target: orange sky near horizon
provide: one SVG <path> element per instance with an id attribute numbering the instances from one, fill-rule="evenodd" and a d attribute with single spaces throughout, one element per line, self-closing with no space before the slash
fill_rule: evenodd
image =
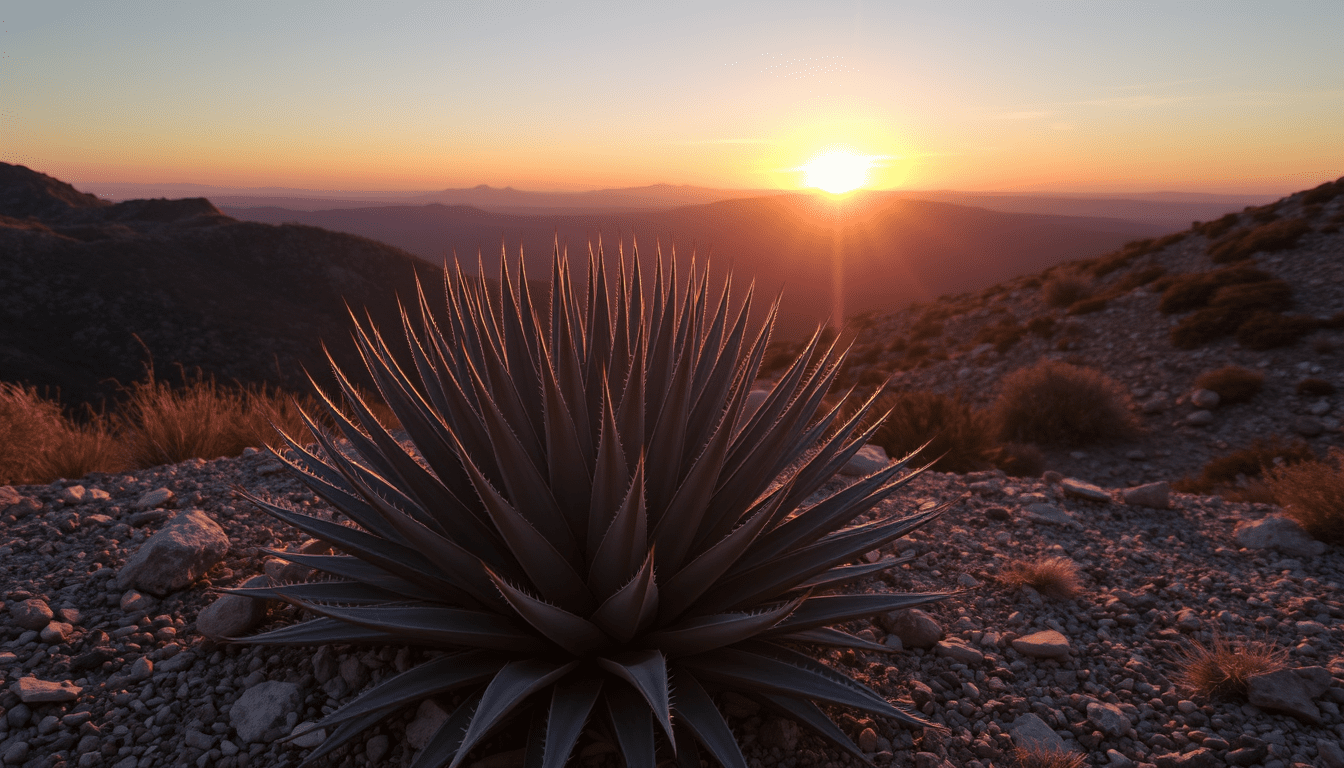
<path id="1" fill-rule="evenodd" d="M 803 185 L 802 165 L 829 146 L 879 158 L 869 188 L 1100 192 L 1169 190 L 1283 194 L 1344 175 L 1344 49 L 1333 36 L 1344 24 L 1344 5 L 1338 2 L 1181 4 L 1007 3 L 749 3 L 677 6 L 488 4 L 246 3 L 224 7 L 132 1 L 47 3 L 8 10 L 0 24 L 0 160 L 29 166 L 84 188 L 110 182 L 360 190 L 429 190 L 485 184 L 537 190 L 580 190 L 665 183 L 730 188 L 794 189 Z"/>

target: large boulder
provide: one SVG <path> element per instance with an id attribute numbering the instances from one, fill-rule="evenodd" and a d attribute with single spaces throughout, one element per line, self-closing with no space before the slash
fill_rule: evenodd
<path id="1" fill-rule="evenodd" d="M 1313 700 L 1330 688 L 1333 679 L 1329 669 L 1317 666 L 1294 669 L 1284 669 L 1250 676 L 1247 680 L 1247 693 L 1249 702 L 1259 708 L 1287 713 L 1306 723 L 1317 725 L 1323 724 L 1322 714 Z"/>
<path id="2" fill-rule="evenodd" d="M 229 540 L 222 528 L 201 510 L 191 509 L 179 514 L 145 542 L 117 573 L 117 584 L 120 589 L 136 588 L 160 597 L 186 587 L 201 577 L 224 557 L 229 547 Z"/>
<path id="3" fill-rule="evenodd" d="M 1237 544 L 1248 549 L 1270 549 L 1293 557 L 1316 556 L 1324 553 L 1327 548 L 1324 543 L 1313 539 L 1297 522 L 1283 515 L 1270 515 L 1257 521 L 1244 521 L 1235 528 L 1234 536 Z"/>

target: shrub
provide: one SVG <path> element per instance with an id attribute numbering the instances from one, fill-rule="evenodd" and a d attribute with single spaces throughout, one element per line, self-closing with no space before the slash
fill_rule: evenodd
<path id="1" fill-rule="evenodd" d="M 1229 309 L 1207 307 L 1198 310 L 1183 318 L 1169 331 L 1169 338 L 1173 346 L 1179 349 L 1195 349 L 1235 332 L 1243 321 L 1243 316 Z"/>
<path id="2" fill-rule="evenodd" d="M 1302 200 L 1303 205 L 1317 205 L 1325 203 L 1333 199 L 1344 190 L 1344 185 L 1339 181 L 1333 182 L 1326 182 L 1304 193 Z"/>
<path id="3" fill-rule="evenodd" d="M 1301 380 L 1295 385 L 1295 390 L 1298 395 L 1313 397 L 1325 397 L 1335 394 L 1337 389 L 1334 384 L 1326 380 L 1314 377 Z"/>
<path id="4" fill-rule="evenodd" d="M 35 388 L 0 381 L 0 484 L 44 484 L 60 478 L 78 478 L 95 471 L 112 472 L 125 468 L 119 445 L 102 416 L 91 412 L 86 423 L 78 424 L 65 417 L 58 402 L 40 396 Z"/>
<path id="5" fill-rule="evenodd" d="M 1244 266 L 1235 266 L 1207 272 L 1186 274 L 1173 277 L 1163 290 L 1163 294 L 1158 307 L 1160 312 L 1167 314 L 1179 313 L 1197 309 L 1206 305 L 1220 288 L 1231 285 L 1269 281 L 1275 279 L 1269 273 Z"/>
<path id="6" fill-rule="evenodd" d="M 1214 221 L 1204 223 L 1198 227 L 1198 232 L 1211 240 L 1220 238 L 1235 227 L 1239 221 L 1239 215 L 1235 213 L 1229 213 Z"/>
<path id="7" fill-rule="evenodd" d="M 1219 395 L 1220 404 L 1225 405 L 1247 402 L 1254 398 L 1263 388 L 1265 377 L 1263 373 L 1235 366 L 1226 366 L 1221 368 L 1206 372 L 1197 377 L 1194 383 L 1195 387 L 1212 391 Z"/>
<path id="8" fill-rule="evenodd" d="M 1269 468 L 1265 479 L 1276 502 L 1284 508 L 1286 514 L 1300 524 L 1314 537 L 1332 544 L 1344 544 L 1344 451 L 1336 447 L 1331 447 L 1327 461 L 1308 461 Z"/>
<path id="9" fill-rule="evenodd" d="M 1057 322 L 1054 317 L 1047 315 L 1035 317 L 1029 320 L 1026 326 L 1027 332 L 1042 338 L 1048 338 L 1054 333 Z"/>
<path id="10" fill-rule="evenodd" d="M 925 316 L 915 323 L 911 329 L 911 338 L 917 341 L 927 340 L 942 335 L 944 328 L 940 320 Z"/>
<path id="11" fill-rule="evenodd" d="M 997 352 L 1004 353 L 1018 342 L 1024 334 L 1024 329 L 1009 317 L 995 324 L 981 327 L 976 333 L 973 340 L 978 344 L 988 343 L 993 344 Z"/>
<path id="12" fill-rule="evenodd" d="M 1278 436 L 1270 439 L 1257 439 L 1246 447 L 1212 459 L 1203 467 L 1198 478 L 1183 478 L 1173 485 L 1177 491 L 1207 495 L 1217 493 L 1221 494 L 1245 488 L 1247 482 L 1261 477 L 1268 468 L 1276 466 L 1286 466 L 1314 460 L 1315 456 L 1310 447 L 1300 439 L 1286 444 Z"/>
<path id="13" fill-rule="evenodd" d="M 1258 310 L 1279 311 L 1291 308 L 1293 304 L 1293 293 L 1291 285 L 1280 279 L 1220 286 L 1209 300 L 1209 307 L 1227 308 L 1246 313 Z"/>
<path id="14" fill-rule="evenodd" d="M 909 478 L 900 462 L 831 494 L 823 487 L 865 441 L 863 408 L 845 423 L 818 409 L 844 354 L 828 351 L 811 367 L 817 336 L 748 417 L 743 409 L 770 327 L 749 322 L 751 305 L 707 307 L 703 281 L 641 280 L 637 261 L 608 282 L 600 255 L 589 258 L 587 302 L 556 254 L 550 305 L 539 312 L 526 281 L 502 274 L 502 302 L 484 301 L 478 281 L 449 281 L 446 323 L 406 323 L 411 347 L 425 351 L 425 365 L 402 370 L 374 329 L 356 327 L 361 356 L 414 441 L 401 448 L 336 372 L 354 420 L 327 408 L 351 444 L 337 448 L 336 436 L 319 427 L 320 452 L 292 443 L 280 457 L 298 478 L 360 527 L 349 527 L 248 496 L 253 505 L 344 553 L 322 558 L 277 554 L 339 578 L 243 591 L 295 604 L 310 618 L 245 639 L 251 644 L 421 646 L 437 652 L 403 672 L 389 675 L 320 722 L 327 739 L 306 758 L 314 763 L 385 717 L 434 695 L 461 701 L 418 758 L 419 765 L 460 765 L 493 731 L 517 721 L 512 737 L 544 766 L 564 766 L 590 720 L 593 730 L 612 735 L 627 765 L 652 766 L 674 749 L 681 765 L 700 765 L 699 742 L 714 765 L 743 766 L 746 761 L 712 695 L 729 690 L 761 700 L 809 725 L 845 753 L 865 758 L 818 705 L 845 707 L 918 727 L 930 725 L 812 654 L 816 645 L 880 651 L 879 645 L 828 627 L 947 598 L 948 594 L 873 592 L 824 594 L 892 565 L 850 568 L 848 564 L 937 518 L 942 510 L 892 517 L 876 506 Z M 713 344 L 710 328 L 733 329 Z"/>
<path id="15" fill-rule="evenodd" d="M 890 410 L 891 414 L 870 440 L 883 447 L 890 456 L 897 458 L 908 456 L 927 442 L 929 447 L 922 454 L 931 458 L 938 457 L 932 467 L 937 471 L 962 473 L 981 470 L 991 466 L 990 455 L 996 444 L 984 413 L 965 402 L 960 395 L 949 395 L 931 391 L 917 390 L 883 394 L 873 408 L 874 419 Z"/>
<path id="16" fill-rule="evenodd" d="M 1129 395 L 1121 385 L 1098 371 L 1053 361 L 1045 360 L 1032 367 L 1015 371 L 1004 379 L 1002 390 L 993 408 L 993 418 L 1000 440 L 1069 446 L 1131 438 L 1139 433 L 1139 422 L 1131 412 Z"/>
<path id="17" fill-rule="evenodd" d="M 1044 300 L 1048 306 L 1059 308 L 1068 307 L 1090 296 L 1093 289 L 1091 281 L 1079 274 L 1070 272 L 1062 272 L 1051 276 L 1047 279 L 1042 287 L 1042 293 Z"/>
<path id="18" fill-rule="evenodd" d="M 1058 749 L 1040 744 L 1032 744 L 1024 747 L 1016 747 L 1013 751 L 1014 760 L 1018 768 L 1084 768 L 1087 764 L 1086 755 L 1064 749 Z"/>
<path id="19" fill-rule="evenodd" d="M 1210 698 L 1245 699 L 1249 677 L 1286 668 L 1288 652 L 1269 641 L 1248 641 L 1230 642 L 1215 630 L 1210 647 L 1193 641 L 1181 651 L 1178 661 L 1179 671 L 1176 682 L 1197 693 Z"/>
<path id="20" fill-rule="evenodd" d="M 1105 308 L 1107 303 L 1107 299 L 1103 297 L 1094 297 L 1081 300 L 1074 303 L 1068 307 L 1067 314 L 1072 315 L 1077 315 L 1088 314 L 1098 312 Z"/>
<path id="21" fill-rule="evenodd" d="M 994 466 L 1013 477 L 1029 478 L 1040 477 L 1046 469 L 1046 456 L 1037 446 L 1026 443 L 1007 442 L 1001 444 L 991 451 L 989 457 Z"/>
<path id="22" fill-rule="evenodd" d="M 1165 267 L 1153 265 L 1127 273 L 1117 280 L 1113 288 L 1114 295 L 1123 295 L 1140 287 L 1151 284 L 1166 274 Z"/>
<path id="23" fill-rule="evenodd" d="M 1208 253 L 1215 264 L 1227 264 L 1247 259 L 1257 252 L 1275 252 L 1289 249 L 1295 246 L 1300 238 L 1310 230 L 1310 225 L 1304 220 L 1299 218 L 1280 221 L 1272 221 L 1257 227 L 1235 233 L 1209 246 Z"/>
<path id="24" fill-rule="evenodd" d="M 1284 315 L 1276 312 L 1258 311 L 1242 322 L 1237 328 L 1236 337 L 1239 344 L 1248 349 L 1260 351 L 1290 346 L 1306 335 L 1317 329 L 1318 323 L 1313 317 L 1298 315 Z"/>
<path id="25" fill-rule="evenodd" d="M 1012 588 L 1019 588 L 1024 585 L 1030 586 L 1043 596 L 1058 599 L 1072 599 L 1082 592 L 1077 565 L 1072 560 L 1062 557 L 1050 557 L 1045 559 L 1022 560 L 1013 561 L 1004 567 L 998 576 L 999 581 Z"/>

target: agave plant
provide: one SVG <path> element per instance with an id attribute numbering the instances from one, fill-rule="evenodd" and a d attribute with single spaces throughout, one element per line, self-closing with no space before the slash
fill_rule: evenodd
<path id="1" fill-rule="evenodd" d="M 415 766 L 456 766 L 491 733 L 524 713 L 528 765 L 556 768 L 565 764 L 588 720 L 608 723 L 628 767 L 653 768 L 659 752 L 694 758 L 701 744 L 722 766 L 745 768 L 746 762 L 714 696 L 729 689 L 810 727 L 847 752 L 864 755 L 817 704 L 848 707 L 919 726 L 923 721 L 805 652 L 818 647 L 890 650 L 829 625 L 944 599 L 947 593 L 836 593 L 836 588 L 893 566 L 895 559 L 869 563 L 860 558 L 937 517 L 941 508 L 896 517 L 876 506 L 911 477 L 906 458 L 819 499 L 813 498 L 878 428 L 861 429 L 873 400 L 843 420 L 840 406 L 822 407 L 844 353 L 813 340 L 764 398 L 749 396 L 779 303 L 753 331 L 750 290 L 733 311 L 728 282 L 711 292 L 707 268 L 678 287 L 674 259 L 666 270 L 660 253 L 652 280 L 642 277 L 637 255 L 609 278 L 600 252 L 588 256 L 587 292 L 581 297 L 557 248 L 548 307 L 533 296 L 520 259 L 514 276 L 503 263 L 498 285 L 445 270 L 446 310 L 434 312 L 420 289 L 417 320 L 403 308 L 409 362 L 401 365 L 372 323 L 355 323 L 357 347 L 379 391 L 406 430 L 409 446 L 380 425 L 351 381 L 337 368 L 335 378 L 351 416 L 319 389 L 332 432 L 304 414 L 320 447 L 309 449 L 290 437 L 276 455 L 349 521 L 337 522 L 250 498 L 267 513 L 331 545 L 337 554 L 271 553 L 323 573 L 327 579 L 234 592 L 285 600 L 316 617 L 244 639 L 249 643 L 417 645 L 439 650 L 426 662 L 380 682 L 321 721 L 329 735 L 307 761 L 326 755 L 390 713 L 429 697 L 451 694 L 461 702 L 424 747 Z"/>

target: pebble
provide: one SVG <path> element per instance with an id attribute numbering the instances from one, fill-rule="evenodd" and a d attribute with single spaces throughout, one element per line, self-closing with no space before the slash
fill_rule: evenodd
<path id="1" fill-rule="evenodd" d="M 171 490 L 167 488 L 160 488 L 148 491 L 140 495 L 137 499 L 131 506 L 134 510 L 141 511 L 163 506 L 175 498 L 175 493 Z"/>
<path id="2" fill-rule="evenodd" d="M 1013 648 L 1023 655 L 1034 658 L 1049 659 L 1061 659 L 1069 657 L 1071 648 L 1068 638 L 1056 630 L 1042 630 L 1013 640 L 1011 644 Z"/>
<path id="3" fill-rule="evenodd" d="M 32 630 L 38 630 L 46 627 L 54 615 L 47 603 L 41 599 L 31 598 L 22 601 L 10 604 L 7 610 L 15 624 L 25 629 Z"/>
<path id="4" fill-rule="evenodd" d="M 899 638 L 904 648 L 931 648 L 943 637 L 944 631 L 937 621 L 928 613 L 919 609 L 909 609 L 890 612 L 881 617 L 887 631 Z"/>
<path id="5" fill-rule="evenodd" d="M 1107 491 L 1096 485 L 1088 482 L 1072 478 L 1064 478 L 1060 483 L 1061 490 L 1068 496 L 1101 503 L 1108 503 L 1112 500 L 1110 495 Z"/>
<path id="6" fill-rule="evenodd" d="M 1156 509 L 1168 509 L 1170 505 L 1170 488 L 1167 482 L 1156 482 L 1125 489 L 1120 493 L 1125 505 L 1146 507 Z"/>

